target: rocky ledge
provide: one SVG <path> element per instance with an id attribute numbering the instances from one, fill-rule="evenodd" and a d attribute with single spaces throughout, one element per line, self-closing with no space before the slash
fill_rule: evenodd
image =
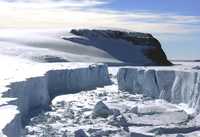
<path id="1" fill-rule="evenodd" d="M 124 55 L 128 56 L 129 61 L 128 59 L 124 62 L 128 63 L 135 65 L 138 65 L 138 62 L 133 58 L 145 58 L 150 60 L 151 61 L 146 61 L 149 63 L 144 62 L 143 64 L 139 63 L 139 64 L 144 65 L 160 65 L 165 66 L 172 65 L 172 63 L 168 60 L 166 55 L 163 50 L 159 41 L 149 33 L 131 32 L 120 31 L 116 30 L 97 30 L 81 29 L 75 30 L 77 29 L 70 30 L 72 34 L 85 37 L 89 40 L 99 39 L 108 40 L 119 40 L 126 41 L 123 43 L 119 45 L 127 46 L 127 41 L 130 45 L 131 44 L 132 48 L 131 49 L 129 45 L 129 50 L 133 52 L 127 52 L 127 49 L 125 48 L 118 49 L 121 55 L 117 55 L 119 56 L 118 58 Z M 104 42 L 99 43 L 108 45 L 106 49 L 105 47 L 104 50 L 107 50 L 109 48 L 111 48 L 109 44 Z M 137 53 L 134 52 L 138 51 L 136 52 L 142 52 L 142 56 Z M 116 44 L 114 48 L 119 48 L 118 44 Z M 94 45 L 94 43 L 90 43 L 90 45 Z M 140 50 L 137 49 L 139 48 Z"/>

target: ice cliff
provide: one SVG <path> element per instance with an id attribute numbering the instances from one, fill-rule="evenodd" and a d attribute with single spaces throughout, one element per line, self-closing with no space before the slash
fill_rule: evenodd
<path id="1" fill-rule="evenodd" d="M 34 110 L 41 108 L 45 108 L 49 105 L 51 98 L 62 94 L 79 92 L 80 90 L 84 90 L 96 88 L 98 86 L 103 86 L 111 83 L 110 81 L 106 65 L 101 64 L 93 65 L 94 64 L 74 63 L 59 63 L 55 64 L 24 64 L 20 64 L 20 70 L 16 70 L 15 66 L 13 70 L 11 67 L 11 73 L 15 73 L 14 77 L 12 78 L 8 76 L 8 78 L 4 78 L 5 83 L 1 83 L 0 94 L 0 112 L 1 114 L 0 133 L 5 135 L 9 137 L 17 137 L 21 135 L 23 123 L 28 119 L 30 115 L 34 114 Z M 16 79 L 19 73 L 21 75 L 19 79 Z M 8 80 L 6 83 L 6 79 Z"/>
<path id="2" fill-rule="evenodd" d="M 172 68 L 166 69 L 168 68 L 157 68 L 151 67 L 153 68 L 138 67 L 132 68 L 121 68 L 118 73 L 118 79 L 119 89 L 125 91 L 130 91 L 128 92 L 143 94 L 144 96 L 148 96 L 157 99 L 163 99 L 173 103 L 178 104 L 183 103 L 188 105 L 188 107 L 192 108 L 198 112 L 199 114 L 200 108 L 200 72 L 196 70 L 184 70 Z"/>

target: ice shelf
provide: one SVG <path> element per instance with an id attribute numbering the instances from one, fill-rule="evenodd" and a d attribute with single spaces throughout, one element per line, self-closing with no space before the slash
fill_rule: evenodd
<path id="1" fill-rule="evenodd" d="M 0 112 L 1 116 L 0 121 L 0 136 L 17 137 L 21 135 L 22 130 L 23 122 L 25 122 L 34 109 L 39 108 L 43 108 L 48 107 L 51 99 L 57 95 L 69 93 L 74 93 L 83 90 L 91 89 L 109 84 L 110 84 L 110 81 L 108 73 L 107 66 L 102 64 L 78 63 L 54 63 L 50 64 L 38 63 L 34 63 L 26 62 L 18 60 L 15 63 L 15 60 L 8 57 L 2 57 L 8 61 L 6 65 L 5 63 L 2 68 L 4 73 L 0 73 L 1 77 L 0 90 Z"/>
<path id="2" fill-rule="evenodd" d="M 182 69 L 174 67 L 170 68 L 154 67 L 132 67 L 128 68 L 121 68 L 118 73 L 118 79 L 119 89 L 125 91 L 127 91 L 133 93 L 137 93 L 157 99 L 163 99 L 175 104 L 185 104 L 190 108 L 194 109 L 196 113 L 200 113 L 200 73 L 198 70 L 188 69 Z"/>

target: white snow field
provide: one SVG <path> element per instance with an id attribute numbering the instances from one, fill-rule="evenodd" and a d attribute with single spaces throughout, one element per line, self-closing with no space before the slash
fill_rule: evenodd
<path id="1" fill-rule="evenodd" d="M 15 58 L 8 56 L 0 55 L 1 66 L 0 79 L 0 132 L 1 132 L 0 136 L 5 135 L 9 137 L 17 137 L 22 135 L 22 129 L 23 123 L 27 120 L 29 115 L 37 108 L 43 108 L 48 107 L 51 98 L 57 95 L 69 93 L 74 93 L 82 90 L 95 88 L 98 86 L 102 86 L 110 84 L 110 80 L 108 76 L 108 72 L 106 66 L 102 64 L 95 64 L 97 65 L 86 63 L 45 63 L 38 63 L 27 60 L 22 59 L 15 57 Z"/>

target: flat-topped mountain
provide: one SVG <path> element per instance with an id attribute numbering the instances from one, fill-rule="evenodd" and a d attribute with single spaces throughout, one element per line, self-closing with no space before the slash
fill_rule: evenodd
<path id="1" fill-rule="evenodd" d="M 163 50 L 162 50 L 160 42 L 150 34 L 148 33 L 132 32 L 128 32 L 113 30 L 96 30 L 82 29 L 76 30 L 75 29 L 71 30 L 72 35 L 73 34 L 82 37 L 78 37 L 64 38 L 64 39 L 72 41 L 76 43 L 84 44 L 93 46 L 107 52 L 108 53 L 115 58 L 125 63 L 136 65 L 170 65 L 172 64 L 168 61 L 166 56 Z"/>
<path id="2" fill-rule="evenodd" d="M 39 30 L 35 31 L 31 30 L 4 30 L 0 35 L 0 53 L 3 54 L 16 56 L 30 59 L 35 61 L 44 62 L 92 62 L 94 63 L 99 62 L 117 65 L 125 64 L 130 65 L 140 66 L 171 65 L 162 49 L 159 41 L 150 34 L 146 33 L 132 32 L 119 31 L 113 30 L 91 30 L 87 29 L 71 30 L 62 30 Z"/>
<path id="3" fill-rule="evenodd" d="M 132 44 L 137 45 L 143 45 L 156 46 L 161 47 L 158 40 L 154 38 L 151 34 L 147 33 L 133 32 L 126 32 L 114 30 L 92 30 L 84 29 L 76 30 L 74 29 L 70 32 L 76 35 L 88 37 L 105 38 L 120 39 L 131 42 Z"/>

